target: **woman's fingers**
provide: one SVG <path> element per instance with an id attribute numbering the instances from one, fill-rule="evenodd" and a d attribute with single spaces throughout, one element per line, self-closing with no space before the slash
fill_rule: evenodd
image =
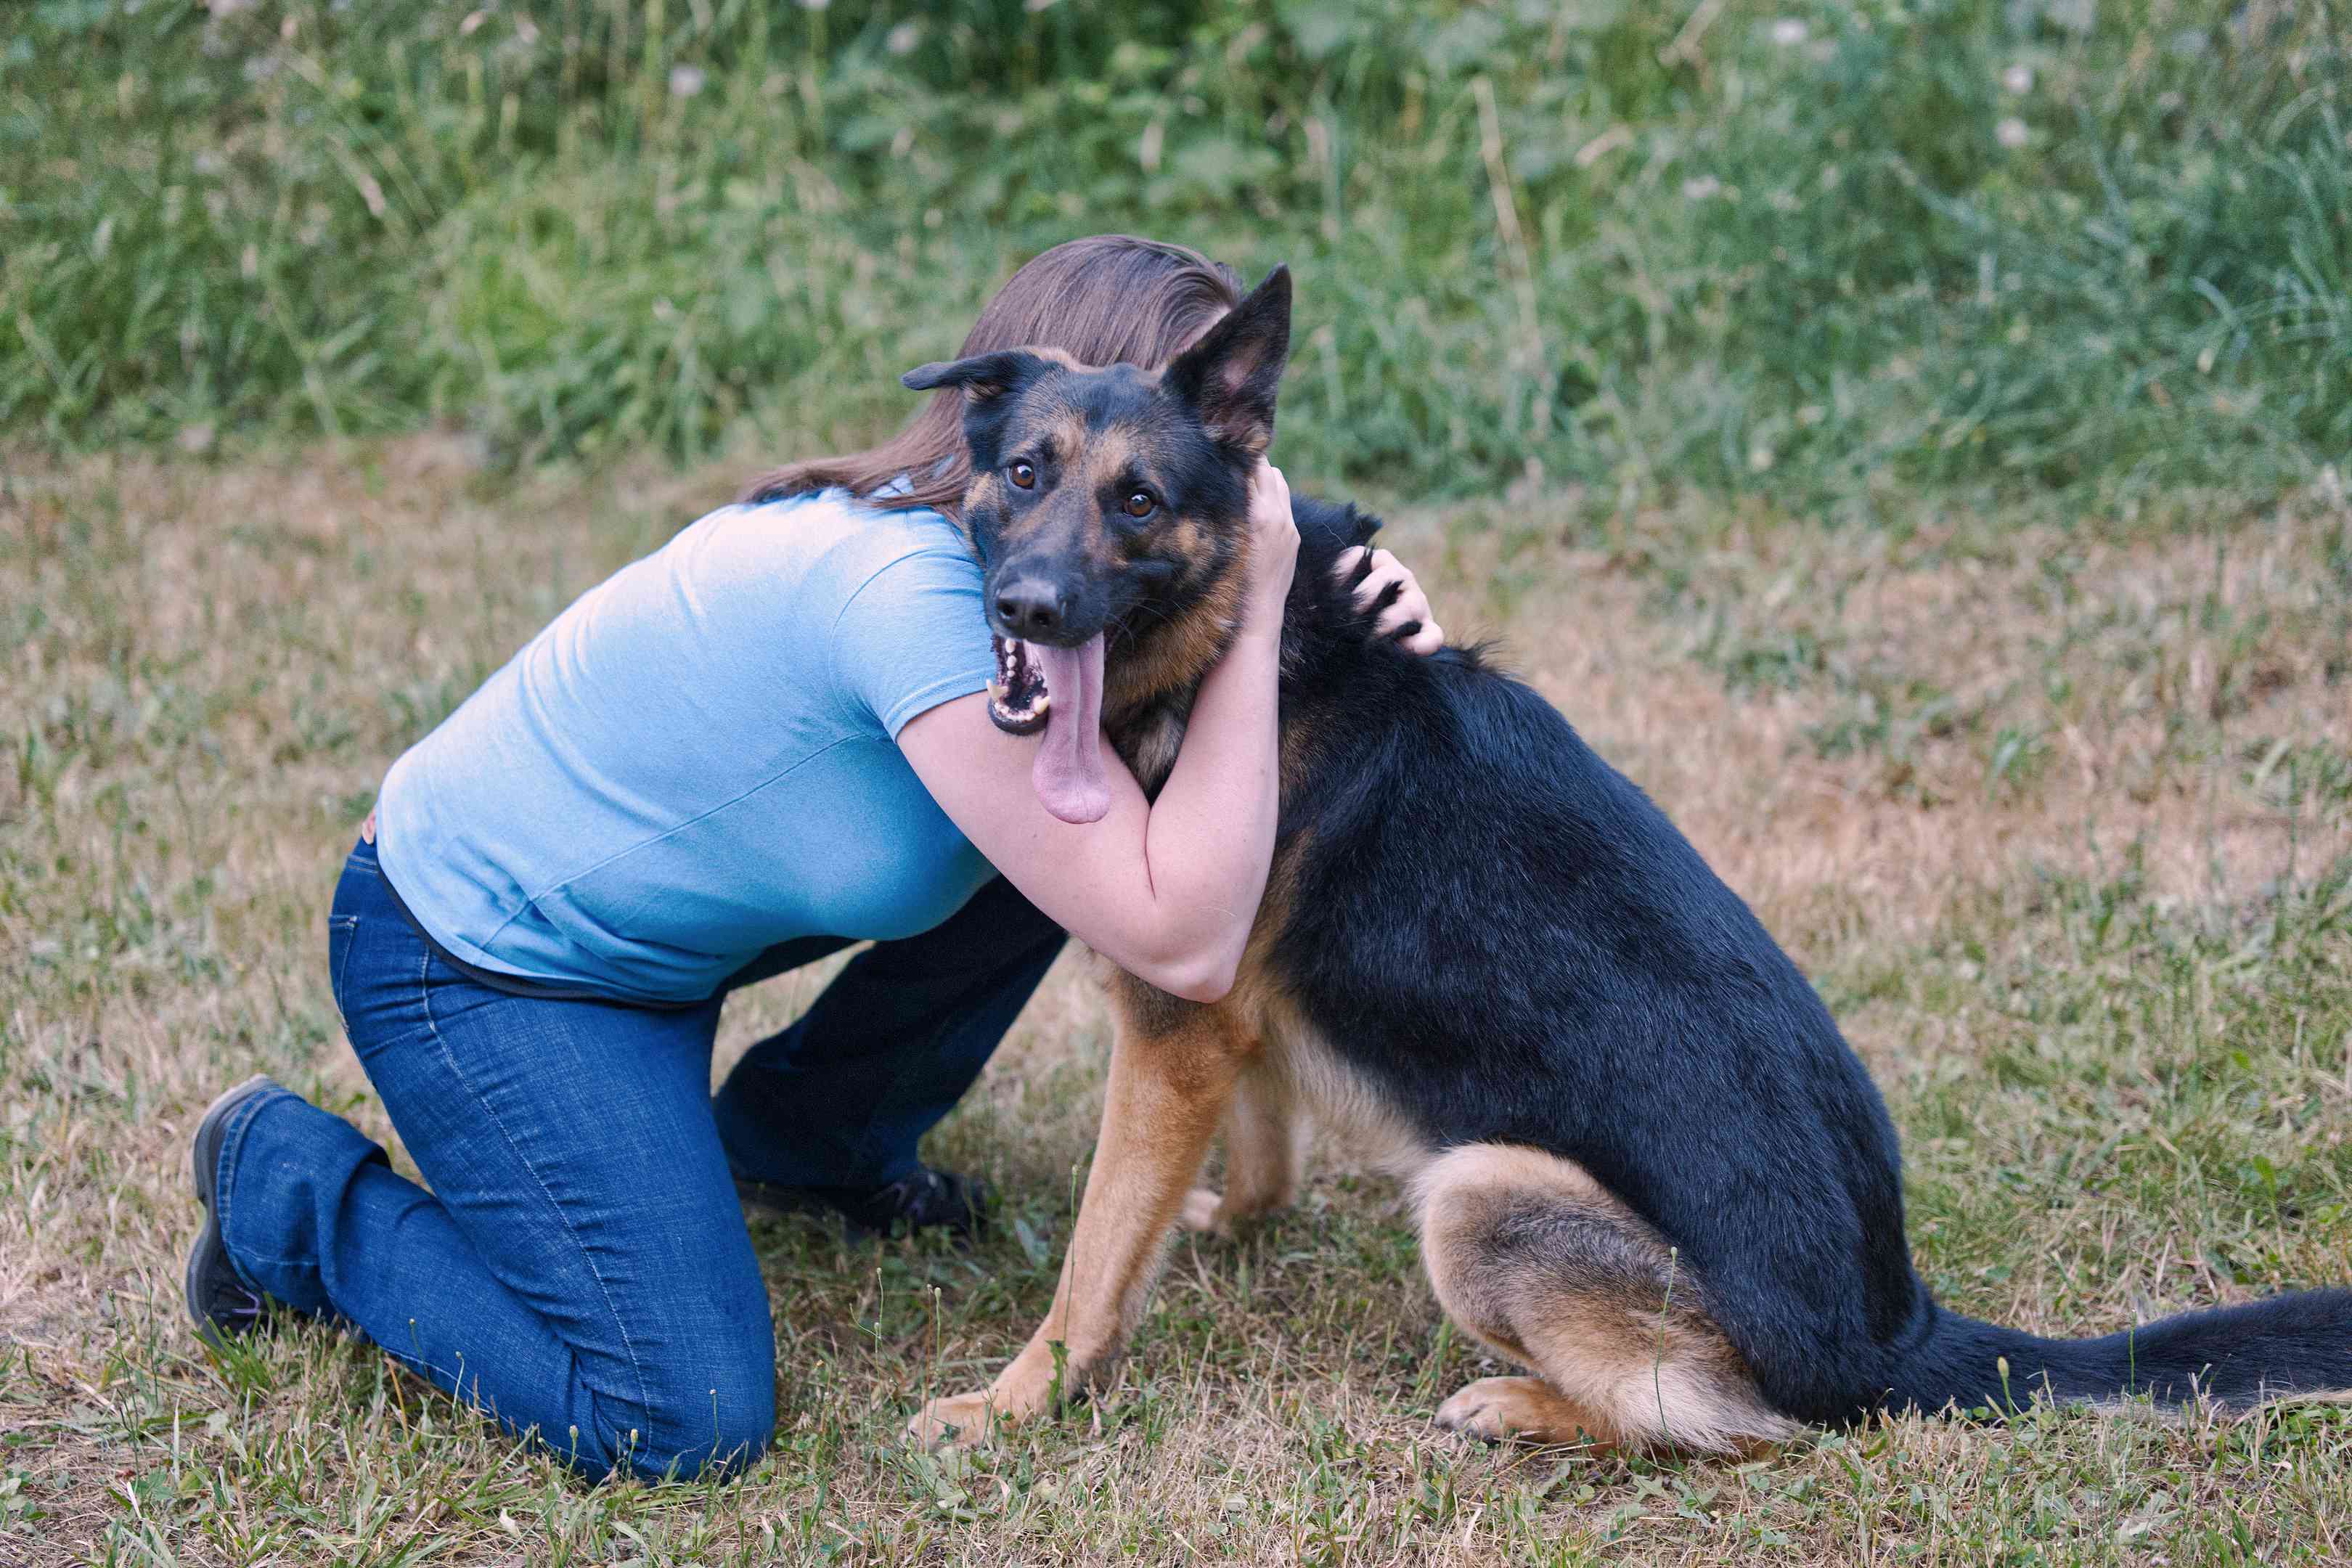
<path id="1" fill-rule="evenodd" d="M 1355 590 L 1356 605 L 1368 612 L 1378 611 L 1377 628 L 1416 654 L 1428 655 L 1444 647 L 1444 633 L 1434 619 L 1429 601 L 1412 574 L 1388 550 L 1357 546 L 1342 552 L 1335 561 L 1335 573 L 1344 581 L 1352 576 L 1369 552 L 1369 571 Z"/>
<path id="2" fill-rule="evenodd" d="M 1286 482 L 1280 470 L 1261 458 L 1251 478 L 1249 519 L 1253 537 L 1250 575 L 1253 600 L 1278 626 L 1284 602 L 1294 578 L 1300 542 Z"/>
<path id="3" fill-rule="evenodd" d="M 1260 531 L 1295 530 L 1290 498 L 1286 478 L 1277 468 L 1262 458 L 1252 476 L 1251 514 Z"/>
<path id="4" fill-rule="evenodd" d="M 1250 506 L 1251 524 L 1259 542 L 1287 556 L 1295 555 L 1299 542 L 1287 484 L 1280 470 L 1261 458 L 1253 477 Z"/>

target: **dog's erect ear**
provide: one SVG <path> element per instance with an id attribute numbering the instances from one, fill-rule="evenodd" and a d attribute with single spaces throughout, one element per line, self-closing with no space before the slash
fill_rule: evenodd
<path id="1" fill-rule="evenodd" d="M 1277 388 L 1287 362 L 1293 288 L 1287 267 L 1278 265 L 1265 280 L 1196 344 L 1169 364 L 1163 384 L 1191 403 L 1217 439 L 1262 454 L 1273 435 Z"/>
<path id="2" fill-rule="evenodd" d="M 1024 384 L 1048 363 L 1039 356 L 1018 349 L 978 355 L 956 361 L 929 363 L 906 373 L 901 378 L 902 384 L 914 391 L 928 391 L 945 386 L 961 386 L 972 402 L 987 402 Z"/>

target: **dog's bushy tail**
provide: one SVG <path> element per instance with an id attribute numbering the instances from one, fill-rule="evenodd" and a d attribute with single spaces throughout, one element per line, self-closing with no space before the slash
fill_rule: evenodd
<path id="1" fill-rule="evenodd" d="M 1933 1325 L 1901 1363 L 1887 1403 L 1890 1408 L 2018 1411 L 2040 1394 L 2062 1402 L 2113 1403 L 2132 1395 L 2147 1395 L 2159 1406 L 2176 1406 L 2201 1397 L 2240 1410 L 2282 1396 L 2352 1390 L 2352 1290 L 2328 1289 L 2284 1295 L 2241 1306 L 2190 1312 L 2100 1338 L 2070 1341 L 2042 1338 L 1937 1309 Z"/>

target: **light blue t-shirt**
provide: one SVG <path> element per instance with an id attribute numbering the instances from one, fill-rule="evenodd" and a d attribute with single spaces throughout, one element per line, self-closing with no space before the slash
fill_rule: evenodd
<path id="1" fill-rule="evenodd" d="M 976 567 L 953 524 L 933 510 L 877 510 L 834 492 L 718 510 L 581 596 L 388 773 L 377 807 L 379 863 L 417 921 L 453 955 L 490 972 L 646 1002 L 701 999 L 766 947 L 794 937 L 898 938 L 936 927 L 994 874 L 935 803 L 894 743 L 901 726 L 929 707 L 983 689 L 994 670 Z"/>

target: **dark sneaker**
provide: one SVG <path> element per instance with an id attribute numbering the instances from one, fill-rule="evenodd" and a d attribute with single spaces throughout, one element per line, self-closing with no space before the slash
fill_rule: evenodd
<path id="1" fill-rule="evenodd" d="M 246 1334 L 259 1323 L 265 1311 L 265 1300 L 247 1287 L 231 1262 L 221 1231 L 215 1204 L 220 1152 L 228 1124 L 235 1112 L 257 1096 L 279 1087 L 265 1076 L 256 1076 L 221 1093 L 206 1110 L 192 1139 L 192 1177 L 195 1194 L 204 1208 L 204 1224 L 185 1263 L 184 1285 L 188 1310 L 201 1334 L 210 1338 Z"/>
<path id="2" fill-rule="evenodd" d="M 777 1213 L 835 1213 L 843 1216 L 845 1238 L 852 1243 L 940 1228 L 960 1241 L 972 1240 L 984 1229 L 991 1188 L 981 1179 L 920 1166 L 907 1177 L 877 1188 L 795 1187 L 738 1177 L 735 1185 L 742 1204 Z"/>

